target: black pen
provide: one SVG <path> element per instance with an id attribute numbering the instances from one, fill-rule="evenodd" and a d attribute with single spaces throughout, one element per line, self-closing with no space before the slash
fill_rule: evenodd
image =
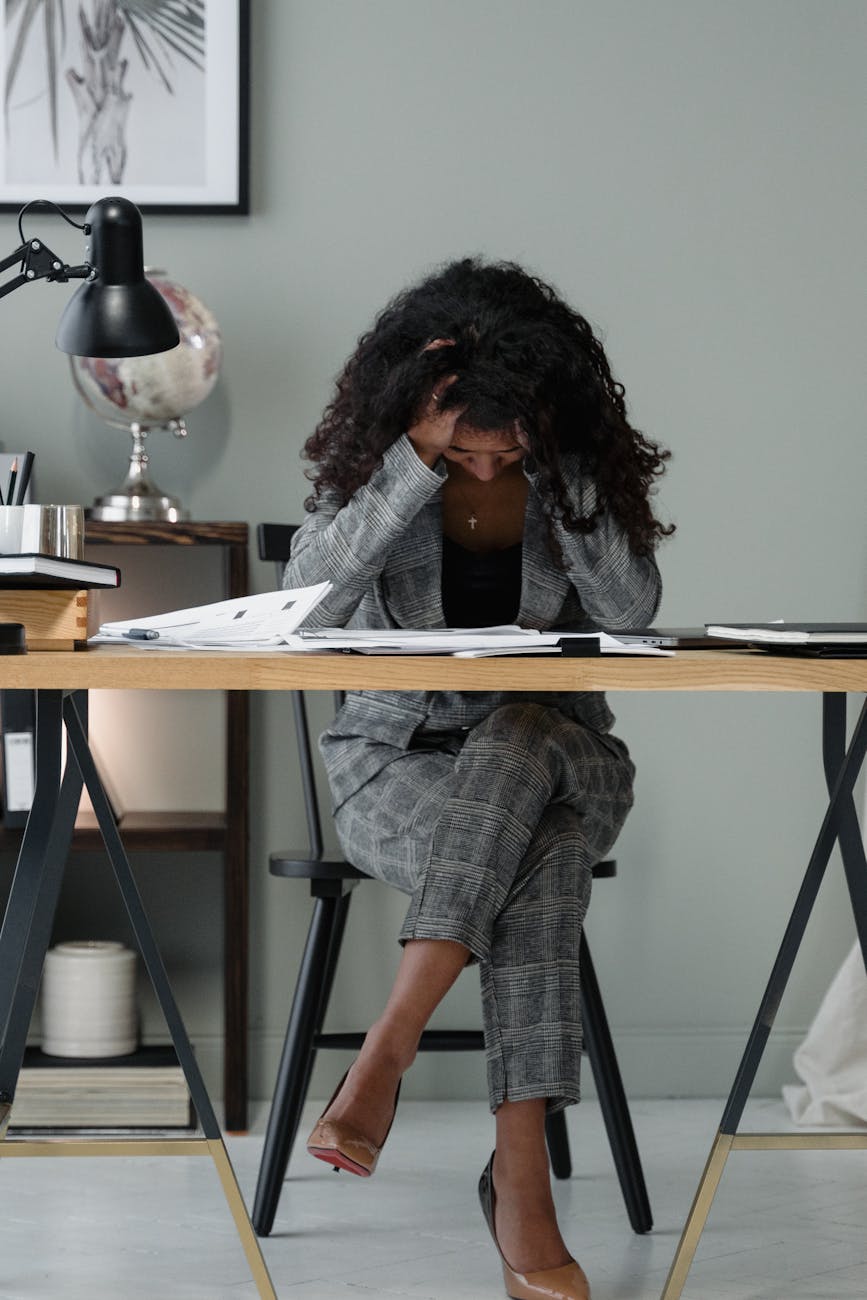
<path id="1" fill-rule="evenodd" d="M 34 453 L 31 451 L 26 451 L 23 457 L 21 472 L 19 476 L 16 497 L 16 501 L 9 504 L 24 504 L 25 495 L 28 489 L 30 479 L 34 460 Z"/>
<path id="2" fill-rule="evenodd" d="M 159 631 L 155 629 L 143 628 L 131 628 L 121 634 L 125 639 L 139 640 L 151 640 L 159 638 Z"/>

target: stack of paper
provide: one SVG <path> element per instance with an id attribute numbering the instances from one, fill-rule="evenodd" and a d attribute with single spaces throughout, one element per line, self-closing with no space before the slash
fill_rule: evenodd
<path id="1" fill-rule="evenodd" d="M 480 628 L 406 630 L 392 629 L 302 628 L 303 622 L 327 594 L 332 584 L 328 582 L 311 587 L 263 594 L 142 618 L 104 623 L 90 643 L 132 642 L 144 648 L 220 649 L 225 650 L 269 650 L 320 653 L 355 651 L 370 654 L 446 654 L 467 657 L 525 654 L 562 654 L 562 642 L 579 640 L 587 644 L 587 653 L 670 654 L 653 647 L 625 644 L 603 632 L 582 633 L 542 632 L 512 625 Z"/>
<path id="2" fill-rule="evenodd" d="M 662 654 L 671 653 L 651 647 L 628 645 L 603 632 L 582 633 L 542 632 L 513 625 L 495 627 L 415 630 L 397 629 L 343 629 L 335 628 L 301 629 L 297 638 L 304 648 L 316 646 L 329 649 L 374 654 L 449 654 L 459 657 L 481 657 L 497 655 L 536 654 L 562 654 L 562 642 L 571 640 L 593 643 L 591 653 Z"/>

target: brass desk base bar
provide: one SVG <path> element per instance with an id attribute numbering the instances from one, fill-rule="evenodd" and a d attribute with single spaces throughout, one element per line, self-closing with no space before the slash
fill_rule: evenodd
<path id="1" fill-rule="evenodd" d="M 0 1102 L 0 1142 L 2 1142 L 8 1127 L 11 1111 L 11 1105 L 6 1102 Z"/>
<path id="2" fill-rule="evenodd" d="M 678 1245 L 676 1253 L 662 1293 L 661 1300 L 679 1300 L 688 1274 L 730 1151 L 735 1150 L 764 1151 L 793 1150 L 867 1150 L 867 1133 L 746 1133 L 733 1135 L 718 1132 L 715 1138 Z"/>
<path id="3" fill-rule="evenodd" d="M 17 1157 L 63 1157 L 158 1156 L 209 1157 L 214 1161 L 226 1199 L 252 1275 L 262 1300 L 278 1300 L 263 1258 L 258 1240 L 252 1228 L 234 1171 L 222 1140 L 199 1137 L 187 1139 L 175 1138 L 108 1139 L 68 1138 L 49 1138 L 35 1140 L 14 1138 L 0 1141 L 0 1160 Z M 4 1104 L 5 1122 L 8 1126 L 10 1106 Z"/>
<path id="4" fill-rule="evenodd" d="M 731 1150 L 765 1151 L 770 1150 L 848 1150 L 867 1149 L 867 1133 L 836 1132 L 832 1133 L 755 1133 L 736 1134 L 731 1141 Z"/>

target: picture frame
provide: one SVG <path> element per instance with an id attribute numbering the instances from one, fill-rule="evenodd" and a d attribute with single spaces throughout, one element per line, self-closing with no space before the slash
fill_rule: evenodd
<path id="1" fill-rule="evenodd" d="M 3 0 L 0 114 L 0 211 L 14 212 L 35 198 L 50 200 L 71 212 L 84 211 L 98 198 L 117 193 L 133 201 L 143 213 L 244 214 L 249 212 L 249 43 L 250 0 L 160 0 L 145 6 L 138 0 Z"/>

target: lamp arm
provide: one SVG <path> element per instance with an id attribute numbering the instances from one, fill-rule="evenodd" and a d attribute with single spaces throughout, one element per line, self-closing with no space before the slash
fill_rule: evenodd
<path id="1" fill-rule="evenodd" d="M 96 278 L 96 272 L 90 264 L 71 266 L 63 262 L 39 239 L 30 239 L 0 261 L 0 272 L 5 271 L 17 263 L 21 266 L 20 273 L 0 286 L 0 297 L 4 296 L 26 283 L 39 279 L 60 282 L 65 282 L 71 279 Z"/>

